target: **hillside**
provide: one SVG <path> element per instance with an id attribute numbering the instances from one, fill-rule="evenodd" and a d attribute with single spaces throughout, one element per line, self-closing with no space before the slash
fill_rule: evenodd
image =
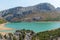
<path id="1" fill-rule="evenodd" d="M 48 3 L 41 3 L 33 6 L 25 7 L 17 7 L 9 9 L 2 11 L 0 11 L 0 18 L 1 18 L 8 21 L 12 22 L 19 21 L 60 21 L 60 14 L 59 9 L 54 7 L 54 6 Z"/>

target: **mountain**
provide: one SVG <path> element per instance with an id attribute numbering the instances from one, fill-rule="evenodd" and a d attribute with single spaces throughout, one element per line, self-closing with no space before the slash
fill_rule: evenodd
<path id="1" fill-rule="evenodd" d="M 42 3 L 37 5 L 36 4 L 36 8 L 42 10 L 50 10 L 48 11 L 53 10 L 56 8 L 54 6 L 48 3 Z"/>
<path id="2" fill-rule="evenodd" d="M 37 22 L 38 20 L 40 21 L 40 20 L 45 20 L 48 19 L 48 16 L 49 16 L 49 18 L 52 18 L 52 19 L 57 17 L 56 12 L 55 12 L 56 8 L 52 5 L 48 3 L 41 3 L 33 6 L 29 6 L 29 7 L 15 7 L 15 8 L 7 9 L 7 10 L 0 11 L 0 18 L 2 18 L 8 21 L 33 21 L 36 20 Z M 57 13 L 60 16 L 60 14 L 59 13 Z M 50 17 L 50 16 L 52 16 Z M 54 15 L 55 15 L 55 16 Z M 54 16 L 54 17 L 53 16 Z M 53 18 L 52 17 L 53 17 Z"/>
<path id="3" fill-rule="evenodd" d="M 56 11 L 60 11 L 60 7 L 58 7 L 57 6 Z"/>

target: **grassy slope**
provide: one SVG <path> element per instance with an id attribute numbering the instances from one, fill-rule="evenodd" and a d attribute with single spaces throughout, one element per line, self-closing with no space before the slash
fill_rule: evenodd
<path id="1" fill-rule="evenodd" d="M 36 38 L 40 40 L 49 40 L 55 37 L 56 37 L 60 36 L 60 27 L 59 29 L 48 31 L 40 32 L 35 35 L 37 36 L 34 36 L 32 40 L 36 40 L 34 39 Z"/>
<path id="2" fill-rule="evenodd" d="M 55 11 L 53 12 L 33 12 L 33 13 L 26 16 L 24 18 L 32 19 L 34 17 L 41 17 L 43 18 L 39 20 L 46 21 L 60 21 L 60 13 L 59 13 Z"/>

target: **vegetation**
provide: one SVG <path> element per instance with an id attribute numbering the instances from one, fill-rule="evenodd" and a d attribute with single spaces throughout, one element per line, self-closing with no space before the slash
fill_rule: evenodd
<path id="1" fill-rule="evenodd" d="M 54 38 L 55 37 L 59 37 L 60 35 L 60 27 L 59 29 L 48 31 L 40 32 L 36 34 L 36 38 L 35 35 L 32 40 L 36 40 L 34 39 L 37 38 L 40 40 L 49 40 Z"/>
<path id="2" fill-rule="evenodd" d="M 0 20 L 0 24 L 5 23 L 8 21 L 1 19 Z"/>
<path id="3" fill-rule="evenodd" d="M 60 37 L 60 27 L 59 29 L 47 31 L 36 33 L 30 30 L 24 30 L 26 29 L 20 30 L 15 31 L 18 33 L 19 32 L 18 38 L 20 39 L 18 40 L 24 40 L 26 36 L 27 34 L 28 36 L 29 37 L 31 37 L 31 40 L 50 40 L 57 37 Z M 17 40 L 16 35 L 17 36 L 15 33 L 16 36 L 13 35 L 15 34 L 10 33 L 8 33 L 9 36 L 11 40 L 12 40 L 13 37 L 13 40 Z M 4 38 L 7 39 L 9 37 L 5 35 Z M 30 34 L 31 36 L 28 35 L 28 34 L 25 33 L 32 33 Z M 2 35 L 0 33 L 0 38 L 2 38 Z M 34 35 L 33 36 L 33 34 L 34 34 Z"/>
<path id="4" fill-rule="evenodd" d="M 55 18 L 47 17 L 45 21 L 59 21 L 60 20 L 60 16 L 59 16 Z"/>

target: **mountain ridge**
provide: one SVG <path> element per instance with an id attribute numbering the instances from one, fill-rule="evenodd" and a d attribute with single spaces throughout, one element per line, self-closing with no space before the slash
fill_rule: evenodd
<path id="1" fill-rule="evenodd" d="M 38 21 L 43 20 L 47 20 L 44 18 L 46 15 L 47 14 L 51 15 L 53 11 L 54 12 L 56 11 L 57 12 L 55 7 L 52 5 L 48 3 L 41 3 L 39 4 L 34 6 L 24 7 L 17 7 L 6 10 L 0 12 L 0 17 L 1 17 L 6 20 L 9 21 L 22 21 L 25 20 L 25 21 L 29 20 L 27 21 L 31 20 L 35 19 L 36 20 L 40 20 Z M 32 17 L 29 16 L 29 17 L 27 17 L 28 15 L 32 15 Z M 59 13 L 56 14 L 60 15 Z M 37 15 L 38 13 L 39 15 L 40 16 Z M 51 12 L 50 14 L 48 13 Z M 30 17 L 30 19 L 28 18 Z M 38 17 L 39 19 L 37 19 Z M 41 17 L 42 19 L 40 19 Z M 44 13 L 46 14 L 43 14 Z M 53 13 L 53 14 L 54 14 L 55 13 Z M 42 14 L 42 17 L 41 16 Z M 45 15 L 45 16 L 44 17 L 44 15 Z M 56 16 L 56 15 L 55 14 L 55 16 Z M 59 18 L 59 20 L 60 20 L 60 19 Z"/>

